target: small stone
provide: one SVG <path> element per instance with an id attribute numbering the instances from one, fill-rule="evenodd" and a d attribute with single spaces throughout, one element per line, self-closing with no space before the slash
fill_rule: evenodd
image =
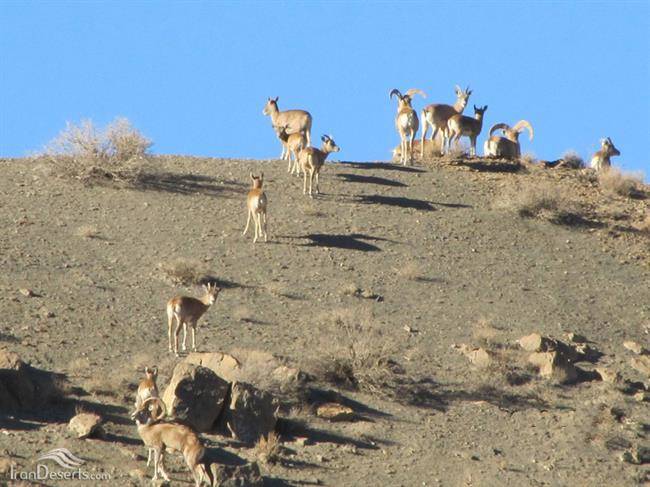
<path id="1" fill-rule="evenodd" d="M 650 377 L 650 355 L 641 355 L 631 359 L 630 362 L 631 367 L 645 375 Z"/>
<path id="2" fill-rule="evenodd" d="M 349 407 L 336 403 L 326 403 L 318 406 L 316 413 L 318 417 L 332 421 L 349 421 L 353 419 L 355 415 L 353 410 Z"/>
<path id="3" fill-rule="evenodd" d="M 643 402 L 650 401 L 650 393 L 646 391 L 638 391 L 634 396 L 635 400 L 639 402 Z"/>
<path id="4" fill-rule="evenodd" d="M 83 439 L 89 437 L 98 432 L 102 422 L 102 417 L 94 413 L 80 413 L 73 417 L 68 424 L 68 428 L 77 435 L 78 438 Z"/>
<path id="5" fill-rule="evenodd" d="M 578 377 L 578 372 L 575 366 L 568 361 L 565 356 L 556 351 L 551 352 L 539 352 L 531 354 L 528 361 L 533 365 L 538 368 L 540 376 L 551 379 L 560 384 L 567 384 L 575 382 Z"/>
<path id="6" fill-rule="evenodd" d="M 21 294 L 26 297 L 33 297 L 35 296 L 34 292 L 30 289 L 24 288 L 20 288 L 22 289 L 19 289 L 20 294 Z"/>
<path id="7" fill-rule="evenodd" d="M 621 460 L 632 464 L 639 465 L 650 463 L 650 447 L 638 446 L 624 452 L 621 456 Z"/>
<path id="8" fill-rule="evenodd" d="M 609 369 L 605 367 L 597 367 L 595 370 L 600 377 L 603 382 L 614 383 L 620 383 L 622 380 L 621 374 L 619 372 Z"/>
<path id="9" fill-rule="evenodd" d="M 537 333 L 533 333 L 523 337 L 518 340 L 520 347 L 526 351 L 533 352 L 544 352 L 548 350 L 552 342 L 548 337 L 544 337 Z"/>
<path id="10" fill-rule="evenodd" d="M 571 332 L 570 331 L 567 335 L 568 340 L 574 343 L 586 343 L 587 341 L 586 337 L 577 333 Z"/>
<path id="11" fill-rule="evenodd" d="M 650 352 L 638 343 L 634 341 L 625 341 L 623 344 L 624 348 L 638 355 L 646 355 L 650 353 Z"/>

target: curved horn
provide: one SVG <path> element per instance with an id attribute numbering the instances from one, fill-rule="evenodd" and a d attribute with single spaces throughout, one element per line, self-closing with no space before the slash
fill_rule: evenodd
<path id="1" fill-rule="evenodd" d="M 510 128 L 508 124 L 504 123 L 497 123 L 490 128 L 489 134 L 490 138 L 492 136 L 494 131 L 501 129 L 506 130 Z"/>
<path id="2" fill-rule="evenodd" d="M 142 410 L 146 408 L 146 405 L 150 402 L 155 401 L 159 403 L 161 407 L 161 413 L 157 416 L 153 417 L 154 421 L 158 421 L 162 419 L 167 415 L 167 411 L 165 403 L 158 397 L 153 396 L 155 397 L 150 397 L 144 400 L 142 404 L 140 409 Z"/>
<path id="3" fill-rule="evenodd" d="M 256 178 L 254 177 L 252 172 L 250 172 L 250 176 L 251 180 L 253 180 Z"/>
<path id="4" fill-rule="evenodd" d="M 529 140 L 533 140 L 534 133 L 533 132 L 533 128 L 531 124 L 527 121 L 525 120 L 520 120 L 513 128 L 513 130 L 518 131 L 516 132 L 521 133 L 526 127 L 529 131 Z"/>
<path id="5" fill-rule="evenodd" d="M 391 98 L 392 100 L 393 95 L 397 95 L 401 100 L 402 96 L 402 95 L 399 90 L 395 89 L 393 89 L 390 91 L 389 98 Z"/>
<path id="6" fill-rule="evenodd" d="M 424 98 L 426 98 L 426 95 L 422 90 L 418 89 L 410 88 L 412 89 L 407 90 L 405 94 L 408 96 L 412 97 L 414 94 L 418 94 L 422 96 Z"/>

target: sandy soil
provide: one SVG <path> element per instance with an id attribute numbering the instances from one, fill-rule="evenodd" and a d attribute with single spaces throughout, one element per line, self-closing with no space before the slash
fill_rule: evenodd
<path id="1" fill-rule="evenodd" d="M 0 302 L 2 310 L 0 349 L 15 351 L 35 367 L 66 374 L 71 384 L 85 391 L 77 400 L 107 417 L 105 439 L 76 440 L 66 430 L 70 407 L 54 407 L 38 415 L 0 419 L 0 451 L 27 467 L 41 451 L 63 445 L 87 460 L 87 469 L 111 473 L 113 485 L 138 485 L 129 472 L 144 468 L 143 449 L 128 413 L 143 364 L 159 364 L 161 388 L 165 385 L 177 360 L 167 352 L 164 305 L 175 293 L 198 294 L 198 289 L 174 286 L 160 265 L 186 258 L 229 285 L 203 320 L 198 336 L 201 351 L 223 351 L 246 348 L 269 351 L 303 368 L 346 341 L 332 325 L 333 317 L 360 323 L 377 335 L 377 347 L 403 369 L 401 384 L 357 391 L 322 384 L 359 411 L 360 420 L 333 424 L 307 414 L 302 434 L 310 439 L 302 446 L 286 434 L 281 464 L 261 466 L 269 485 L 394 486 L 636 485 L 648 480 L 650 468 L 620 461 L 623 449 L 649 443 L 649 407 L 610 383 L 591 381 L 560 387 L 535 377 L 518 386 L 506 381 L 503 366 L 479 370 L 451 345 L 462 343 L 507 347 L 522 335 L 537 332 L 563 338 L 567 332 L 581 333 L 605 356 L 601 359 L 631 381 L 648 380 L 628 365 L 632 354 L 622 347 L 623 341 L 650 342 L 650 238 L 634 228 L 648 213 L 648 200 L 606 196 L 589 180 L 569 171 L 508 172 L 491 164 L 443 163 L 406 168 L 389 164 L 328 164 L 321 175 L 321 194 L 312 200 L 302 194 L 302 180 L 287 175 L 285 162 L 230 160 L 171 156 L 155 158 L 158 173 L 137 189 L 85 185 L 52 177 L 46 164 L 28 160 L 2 160 L 0 186 Z M 589 214 L 580 225 L 564 225 L 537 218 L 524 218 L 495 204 L 501 194 L 526 184 L 549 181 L 586 204 Z M 264 171 L 269 205 L 270 242 L 253 245 L 251 236 L 242 237 L 249 171 Z M 236 447 L 220 435 L 204 435 L 209 444 L 243 458 L 255 458 L 255 450 Z M 190 476 L 178 458 L 173 463 L 173 485 L 189 485 Z M 20 287 L 34 290 L 34 298 L 19 294 Z M 355 288 L 365 290 L 369 300 L 348 291 Z"/>

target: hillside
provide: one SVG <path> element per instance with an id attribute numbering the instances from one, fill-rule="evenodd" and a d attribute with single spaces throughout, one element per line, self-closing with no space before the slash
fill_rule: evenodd
<path id="1" fill-rule="evenodd" d="M 607 194 L 587 172 L 530 168 L 518 171 L 506 162 L 446 160 L 409 168 L 386 163 L 327 164 L 321 175 L 321 194 L 312 200 L 301 194 L 303 180 L 287 175 L 285 162 L 166 156 L 150 160 L 153 171 L 133 189 L 107 183 L 90 186 L 56 177 L 42 160 L 0 160 L 0 220 L 5 230 L 0 237 L 0 301 L 3 312 L 0 349 L 14 351 L 35 367 L 65 374 L 86 406 L 107 416 L 104 440 L 71 439 L 65 427 L 71 413 L 62 406 L 27 418 L 0 419 L 0 452 L 25 466 L 41 451 L 63 445 L 114 477 L 114 485 L 129 485 L 133 469 L 145 470 L 144 449 L 128 416 L 143 365 L 159 364 L 159 384 L 164 387 L 177 360 L 167 350 L 165 302 L 176 293 L 197 295 L 197 288 L 173 284 L 169 272 L 214 275 L 225 288 L 198 328 L 200 351 L 263 350 L 314 375 L 314 390 L 352 405 L 359 416 L 354 422 L 328 423 L 310 413 L 311 402 L 285 412 L 283 461 L 262 468 L 269 485 L 416 486 L 636 485 L 649 480 L 649 467 L 619 460 L 623 451 L 649 445 L 648 405 L 634 396 L 650 379 L 629 365 L 634 355 L 623 347 L 623 341 L 650 342 L 650 246 L 647 186 L 629 197 Z M 531 371 L 515 340 L 535 332 L 566 341 L 569 332 L 585 336 L 591 348 L 604 354 L 597 364 L 621 373 L 624 383 L 614 384 L 596 379 L 569 385 L 552 384 Z M 242 237 L 250 172 L 264 171 L 269 207 L 269 243 L 252 244 L 252 236 Z M 357 388 L 328 382 L 322 371 L 337 358 L 345 358 L 353 344 L 370 358 L 359 369 Z M 522 197 L 553 187 L 553 204 L 522 214 Z M 471 363 L 460 344 L 487 348 L 494 361 L 485 369 Z M 243 458 L 255 458 L 253 449 L 238 448 L 221 435 L 205 435 L 209 442 Z M 170 462 L 174 485 L 190 485 L 186 467 L 177 458 Z M 305 445 L 292 439 L 307 436 Z M 581 364 L 588 372 L 597 365 Z"/>

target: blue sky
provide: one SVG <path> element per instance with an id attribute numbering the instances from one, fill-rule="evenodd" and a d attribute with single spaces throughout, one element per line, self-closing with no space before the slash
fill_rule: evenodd
<path id="1" fill-rule="evenodd" d="M 314 116 L 313 139 L 330 132 L 342 149 L 341 160 L 386 160 L 399 140 L 394 128 L 395 101 L 388 98 L 389 89 L 419 88 L 427 92 L 427 100 L 416 99 L 416 109 L 433 102 L 454 102 L 453 85 L 470 85 L 474 91 L 469 104 L 488 105 L 485 125 L 528 119 L 536 129 L 534 142 L 523 141 L 523 151 L 552 160 L 571 148 L 587 159 L 603 136 L 610 136 L 623 154 L 614 161 L 625 169 L 650 172 L 650 34 L 650 1 L 585 2 L 172 2 L 152 1 L 112 2 L 8 1 L 0 1 L 0 156 L 21 156 L 40 149 L 69 122 L 89 118 L 100 125 L 124 115 L 155 142 L 153 152 L 228 157 L 270 158 L 280 153 L 269 119 L 261 114 L 267 96 L 279 96 L 280 109 L 307 108 Z"/>

